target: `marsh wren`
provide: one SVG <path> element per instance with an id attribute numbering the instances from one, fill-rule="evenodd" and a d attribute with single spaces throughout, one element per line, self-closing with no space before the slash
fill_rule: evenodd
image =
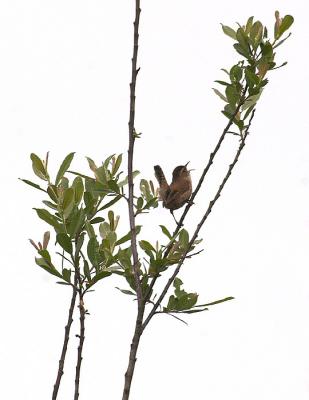
<path id="1" fill-rule="evenodd" d="M 159 184 L 159 197 L 163 203 L 163 207 L 169 209 L 176 223 L 178 224 L 174 216 L 173 211 L 182 207 L 185 203 L 189 201 L 192 193 L 192 183 L 190 174 L 190 170 L 186 169 L 189 162 L 184 165 L 178 166 L 174 169 L 173 174 L 172 183 L 169 185 L 166 180 L 164 173 L 162 169 L 159 165 L 154 166 L 155 174 L 157 180 Z"/>

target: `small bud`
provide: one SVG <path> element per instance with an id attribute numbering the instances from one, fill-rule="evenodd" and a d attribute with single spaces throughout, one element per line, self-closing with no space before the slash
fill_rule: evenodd
<path id="1" fill-rule="evenodd" d="M 48 244 L 50 239 L 50 232 L 48 231 L 44 233 L 43 240 L 43 249 L 47 249 Z"/>
<path id="2" fill-rule="evenodd" d="M 38 251 L 39 251 L 39 249 L 35 242 L 31 239 L 29 239 L 30 242 L 34 248 Z"/>

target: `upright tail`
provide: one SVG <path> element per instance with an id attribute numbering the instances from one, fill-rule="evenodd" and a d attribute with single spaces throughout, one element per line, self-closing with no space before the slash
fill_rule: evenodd
<path id="1" fill-rule="evenodd" d="M 166 180 L 164 173 L 162 169 L 159 165 L 155 165 L 157 166 L 154 166 L 155 174 L 157 180 L 159 184 L 159 198 L 162 202 L 163 200 L 163 205 L 165 208 L 165 201 L 167 197 L 167 195 L 170 190 L 170 188 Z"/>
<path id="2" fill-rule="evenodd" d="M 162 169 L 159 165 L 155 165 L 157 166 L 154 166 L 155 174 L 157 180 L 160 186 L 160 189 L 167 189 L 169 186 L 166 180 L 164 173 Z"/>

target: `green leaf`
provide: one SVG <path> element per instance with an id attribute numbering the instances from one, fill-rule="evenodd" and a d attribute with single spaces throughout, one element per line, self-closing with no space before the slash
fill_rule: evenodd
<path id="1" fill-rule="evenodd" d="M 219 80 L 215 80 L 214 82 L 218 83 L 224 86 L 228 86 L 230 84 L 227 82 Z"/>
<path id="2" fill-rule="evenodd" d="M 85 223 L 85 228 L 90 239 L 91 238 L 96 238 L 96 235 L 93 227 L 91 223 L 87 220 Z"/>
<path id="3" fill-rule="evenodd" d="M 28 180 L 19 178 L 19 180 L 21 180 L 22 181 L 28 185 L 33 187 L 46 193 L 46 190 L 45 190 L 39 186 L 39 185 L 32 182 Z"/>
<path id="4" fill-rule="evenodd" d="M 42 268 L 49 273 L 62 279 L 62 275 L 59 273 L 53 265 L 48 263 L 44 258 L 35 258 L 35 260 L 36 264 L 40 266 Z"/>
<path id="5" fill-rule="evenodd" d="M 236 33 L 233 29 L 228 26 L 221 24 L 223 32 L 228 36 L 235 40 L 237 40 L 236 37 Z"/>
<path id="6" fill-rule="evenodd" d="M 57 205 L 49 201 L 45 200 L 42 201 L 43 203 L 44 204 L 50 208 L 54 210 L 58 210 L 58 209 Z"/>
<path id="7" fill-rule="evenodd" d="M 67 253 L 72 254 L 73 250 L 72 243 L 69 237 L 66 233 L 61 233 L 57 234 L 57 241 L 59 244 Z"/>
<path id="8" fill-rule="evenodd" d="M 143 240 L 139 241 L 139 244 L 141 248 L 145 251 L 152 252 L 156 252 L 155 248 L 147 241 L 146 240 Z"/>
<path id="9" fill-rule="evenodd" d="M 108 169 L 108 167 L 110 163 L 110 161 L 114 158 L 115 154 L 113 154 L 108 157 L 107 158 L 104 162 L 103 164 L 106 169 Z"/>
<path id="10" fill-rule="evenodd" d="M 50 198 L 57 204 L 58 204 L 58 194 L 57 187 L 53 185 L 49 185 L 47 189 L 47 192 Z"/>
<path id="11" fill-rule="evenodd" d="M 72 188 L 74 188 L 74 200 L 76 205 L 79 205 L 83 197 L 84 191 L 84 186 L 83 181 L 81 177 L 76 177 L 73 182 L 72 184 Z"/>
<path id="12" fill-rule="evenodd" d="M 243 71 L 241 67 L 237 65 L 235 65 L 231 68 L 230 73 L 230 78 L 232 82 L 234 81 L 238 82 L 242 79 Z M 228 86 L 229 86 L 229 84 L 225 85 Z"/>
<path id="13" fill-rule="evenodd" d="M 81 177 L 85 179 L 87 179 L 91 181 L 95 181 L 95 179 L 91 177 L 80 173 L 75 171 L 68 171 L 68 173 Z"/>
<path id="14" fill-rule="evenodd" d="M 189 236 L 188 232 L 184 229 L 182 229 L 179 234 L 179 239 L 181 246 L 183 249 L 187 249 L 189 242 Z"/>
<path id="15" fill-rule="evenodd" d="M 253 87 L 259 83 L 259 77 L 257 75 L 247 68 L 245 70 L 245 78 L 247 83 L 249 87 Z"/>
<path id="16" fill-rule="evenodd" d="M 233 46 L 238 53 L 248 59 L 250 58 L 250 56 L 249 52 L 242 47 L 239 43 L 234 44 Z"/>
<path id="17" fill-rule="evenodd" d="M 60 230 L 61 228 L 61 226 L 58 221 L 57 218 L 48 211 L 44 209 L 40 209 L 34 208 L 34 209 L 39 217 L 50 225 L 52 225 L 56 230 Z"/>
<path id="18" fill-rule="evenodd" d="M 106 222 L 104 222 L 100 224 L 99 228 L 99 232 L 102 239 L 105 239 L 107 235 L 111 230 L 110 224 Z"/>
<path id="19" fill-rule="evenodd" d="M 294 20 L 293 16 L 289 15 L 286 15 L 282 20 L 280 26 L 279 25 L 277 36 L 274 38 L 276 39 L 280 38 L 283 34 L 285 32 L 289 29 L 292 24 L 293 24 Z"/>
<path id="20" fill-rule="evenodd" d="M 172 239 L 172 235 L 164 225 L 159 225 L 164 235 L 166 235 L 170 240 Z"/>
<path id="21" fill-rule="evenodd" d="M 85 210 L 87 214 L 91 214 L 94 209 L 95 203 L 96 203 L 96 199 L 93 196 L 91 192 L 86 191 L 85 193 L 84 191 L 84 202 L 86 207 Z"/>
<path id="22" fill-rule="evenodd" d="M 120 189 L 118 185 L 115 180 L 109 180 L 108 182 L 108 186 L 113 192 L 118 193 L 120 192 Z"/>
<path id="23" fill-rule="evenodd" d="M 75 209 L 71 215 L 70 214 L 70 219 L 69 224 L 67 227 L 68 233 L 69 233 L 71 237 L 75 237 L 82 227 L 84 225 L 86 216 L 85 211 L 82 209 Z"/>
<path id="24" fill-rule="evenodd" d="M 227 98 L 218 90 L 216 88 L 212 88 L 216 95 L 220 97 L 223 101 L 228 102 Z"/>
<path id="25" fill-rule="evenodd" d="M 107 271 L 101 271 L 97 273 L 91 280 L 88 285 L 88 288 L 92 286 L 97 282 L 102 279 L 111 275 L 111 272 Z"/>
<path id="26" fill-rule="evenodd" d="M 243 49 L 245 51 L 249 53 L 249 47 L 248 38 L 243 29 L 244 28 L 240 28 L 237 30 L 236 37 L 240 45 Z"/>
<path id="27" fill-rule="evenodd" d="M 228 99 L 228 103 L 234 108 L 237 103 L 238 103 L 240 95 L 239 94 L 237 91 L 236 87 L 234 85 L 231 85 L 227 86 L 225 91 L 227 99 Z"/>
<path id="28" fill-rule="evenodd" d="M 135 295 L 133 296 L 137 295 L 133 292 L 129 290 L 123 289 L 121 289 L 117 287 L 115 288 L 117 289 L 121 292 L 127 295 Z"/>
<path id="29" fill-rule="evenodd" d="M 97 266 L 98 264 L 98 258 L 97 260 L 98 255 L 98 251 L 99 245 L 96 238 L 94 237 L 90 238 L 90 239 L 88 243 L 87 250 L 87 254 L 90 261 L 92 265 Z"/>
<path id="30" fill-rule="evenodd" d="M 112 171 L 112 175 L 115 175 L 119 169 L 121 165 L 122 161 L 122 154 L 119 154 L 113 167 Z"/>
<path id="31" fill-rule="evenodd" d="M 65 173 L 68 169 L 70 166 L 73 159 L 75 153 L 73 152 L 69 154 L 68 154 L 63 161 L 58 171 L 56 178 L 55 185 L 58 186 Z"/>
<path id="32" fill-rule="evenodd" d="M 143 207 L 143 205 L 144 201 L 142 197 L 139 197 L 137 201 L 137 209 L 142 209 Z"/>
<path id="33" fill-rule="evenodd" d="M 272 60 L 273 58 L 273 50 L 272 46 L 270 42 L 266 42 L 263 46 L 261 42 L 261 47 L 262 55 L 263 55 L 265 59 Z"/>
<path id="34" fill-rule="evenodd" d="M 108 208 L 110 207 L 120 200 L 122 196 L 120 195 L 119 195 L 114 198 L 114 199 L 107 203 L 105 205 L 98 209 L 98 212 Z"/>
<path id="35" fill-rule="evenodd" d="M 71 270 L 69 270 L 65 268 L 64 268 L 62 272 L 63 279 L 67 282 L 70 283 L 71 281 Z"/>
<path id="36" fill-rule="evenodd" d="M 87 159 L 89 166 L 89 168 L 95 173 L 97 169 L 97 167 L 95 163 L 91 158 L 87 157 L 85 158 Z"/>
<path id="37" fill-rule="evenodd" d="M 122 187 L 128 184 L 128 175 L 124 180 L 118 183 L 118 186 L 121 187 Z M 140 171 L 136 171 L 138 170 L 134 171 L 133 170 L 132 177 L 133 175 L 133 180 L 136 179 L 134 178 L 140 174 Z"/>
<path id="38" fill-rule="evenodd" d="M 250 38 L 253 43 L 253 48 L 256 49 L 262 40 L 263 34 L 263 26 L 261 22 L 260 21 L 256 21 L 253 25 L 250 31 L 250 35 L 249 33 Z"/>
<path id="39" fill-rule="evenodd" d="M 97 217 L 93 218 L 90 222 L 90 224 L 93 224 L 91 225 L 98 223 L 104 222 L 105 219 L 102 217 Z"/>
<path id="40" fill-rule="evenodd" d="M 200 305 L 195 306 L 197 307 L 205 307 L 217 304 L 231 300 L 235 299 L 233 298 L 235 297 L 228 297 L 218 300 L 208 303 Z"/>
<path id="41" fill-rule="evenodd" d="M 44 165 L 42 161 L 36 154 L 32 153 L 31 153 L 30 157 L 32 161 L 32 167 L 35 174 L 41 179 L 47 181 L 49 180 L 49 176 Z"/>
<path id="42" fill-rule="evenodd" d="M 110 229 L 114 231 L 115 229 L 115 223 L 114 212 L 111 210 L 109 210 L 108 213 L 108 217 L 109 221 Z"/>
<path id="43" fill-rule="evenodd" d="M 73 209 L 74 205 L 74 189 L 70 188 L 66 190 L 65 191 L 64 196 L 62 204 L 63 213 L 65 218 L 67 218 L 70 214 Z"/>
<path id="44" fill-rule="evenodd" d="M 247 34 L 249 33 L 252 27 L 253 23 L 253 21 L 254 17 L 252 15 L 248 20 L 246 25 L 245 32 Z"/>
<path id="45" fill-rule="evenodd" d="M 39 250 L 38 252 L 50 265 L 51 261 L 51 258 L 49 253 L 47 249 L 41 249 L 43 250 Z"/>
<path id="46" fill-rule="evenodd" d="M 88 262 L 85 259 L 84 261 L 84 269 L 83 267 L 85 278 L 86 276 L 88 283 L 91 279 L 91 276 Z"/>
<path id="47" fill-rule="evenodd" d="M 128 233 L 118 240 L 115 244 L 116 245 L 120 245 L 130 240 L 131 240 L 131 232 L 128 232 Z M 141 226 L 139 225 L 137 226 L 136 227 L 136 232 L 137 236 L 139 234 L 141 230 Z"/>

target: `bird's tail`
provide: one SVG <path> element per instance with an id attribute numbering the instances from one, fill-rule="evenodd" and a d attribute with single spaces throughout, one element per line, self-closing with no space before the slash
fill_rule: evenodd
<path id="1" fill-rule="evenodd" d="M 157 166 L 154 166 L 155 174 L 157 180 L 159 184 L 161 189 L 167 189 L 169 186 L 166 180 L 164 173 L 162 169 L 159 165 L 155 165 Z"/>

